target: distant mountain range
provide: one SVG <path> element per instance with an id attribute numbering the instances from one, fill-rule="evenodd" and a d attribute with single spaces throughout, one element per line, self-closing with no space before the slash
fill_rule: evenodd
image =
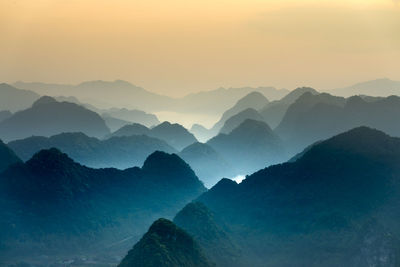
<path id="1" fill-rule="evenodd" d="M 149 156 L 141 168 L 136 167 L 122 171 L 115 169 L 91 169 L 76 163 L 65 154 L 56 149 L 41 150 L 25 163 L 13 164 L 0 174 L 0 257 L 3 262 L 17 253 L 20 261 L 34 257 L 40 260 L 40 255 L 49 255 L 47 262 L 71 255 L 98 253 L 104 257 L 109 253 L 123 255 L 154 220 L 160 217 L 171 217 L 189 201 L 206 190 L 187 164 L 176 155 L 156 152 Z"/>
<path id="2" fill-rule="evenodd" d="M 169 111 L 191 113 L 216 114 L 220 114 L 229 108 L 238 100 L 248 94 L 254 91 L 262 93 L 269 99 L 274 100 L 279 99 L 289 92 L 284 89 L 278 90 L 272 87 L 263 87 L 253 88 L 249 87 L 239 88 L 219 89 L 191 94 L 181 98 L 173 98 L 153 93 L 129 83 L 125 81 L 118 80 L 114 81 L 90 81 L 75 85 L 15 82 L 13 85 L 20 89 L 30 90 L 42 95 L 59 96 L 74 96 L 83 101 L 102 108 L 111 108 L 117 106 L 132 109 L 140 109 L 148 112 L 165 111 Z"/>
<path id="3" fill-rule="evenodd" d="M 207 208 L 195 208 L 190 204 L 179 213 L 175 219 L 176 223 L 193 236 L 205 248 L 206 256 L 215 261 L 226 262 L 226 255 L 232 255 L 229 266 L 396 266 L 400 256 L 400 227 L 398 227 L 400 198 L 400 139 L 391 137 L 379 131 L 365 127 L 359 127 L 314 145 L 295 161 L 265 168 L 249 176 L 239 184 L 227 179 L 223 180 L 197 199 Z M 207 219 L 199 220 L 199 209 L 206 213 L 208 208 L 213 216 L 211 229 L 222 229 L 225 234 L 219 239 L 221 230 L 208 232 L 208 224 L 200 224 Z M 206 218 L 210 215 L 202 215 Z"/>
<path id="4" fill-rule="evenodd" d="M 38 94 L 31 91 L 18 89 L 12 86 L 5 83 L 0 83 L 0 110 L 8 110 L 14 112 L 24 109 L 28 108 L 40 97 Z"/>
<path id="5" fill-rule="evenodd" d="M 328 91 L 330 94 L 348 97 L 356 95 L 362 95 L 375 96 L 386 97 L 392 95 L 400 95 L 400 81 L 395 81 L 385 78 L 379 79 L 358 83 L 347 87 L 330 90 Z"/>
<path id="6" fill-rule="evenodd" d="M 110 132 L 103 119 L 96 113 L 76 104 L 67 102 L 57 102 L 54 98 L 48 97 L 42 97 L 35 102 L 30 108 L 15 113 L 10 117 L 0 122 L 0 138 L 5 141 L 9 141 L 29 137 L 34 135 L 45 136 L 49 136 L 64 132 L 82 132 L 90 136 L 103 137 Z"/>

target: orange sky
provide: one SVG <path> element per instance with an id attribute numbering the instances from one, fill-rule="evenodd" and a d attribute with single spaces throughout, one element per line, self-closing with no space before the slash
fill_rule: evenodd
<path id="1" fill-rule="evenodd" d="M 348 85 L 355 82 L 384 77 L 400 80 L 400 1 L 384 0 L 291 1 L 263 0 L 199 1 L 183 0 L 161 1 L 147 0 L 139 1 L 117 0 L 0 0 L 0 81 L 13 82 L 18 80 L 69 83 L 99 79 L 109 80 L 124 79 L 152 91 L 175 96 L 219 87 L 260 86 L 274 86 L 292 89 L 297 86 L 308 85 L 321 90 Z"/>

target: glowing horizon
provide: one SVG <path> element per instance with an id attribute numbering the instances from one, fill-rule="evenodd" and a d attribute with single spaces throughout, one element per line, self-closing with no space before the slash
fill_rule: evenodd
<path id="1" fill-rule="evenodd" d="M 0 82 L 13 82 L 18 80 L 63 83 L 77 83 L 88 80 L 109 80 L 122 79 L 143 87 L 151 91 L 172 96 L 179 96 L 194 92 L 222 87 L 259 86 L 272 86 L 291 89 L 305 85 L 322 90 L 345 86 L 361 81 L 387 77 L 399 81 L 398 63 L 400 59 L 400 7 L 397 1 L 292 1 L 261 0 L 239 1 L 128 1 L 124 0 L 108 1 L 94 1 L 24 0 L 10 1 L 0 0 L 0 27 L 1 41 Z"/>

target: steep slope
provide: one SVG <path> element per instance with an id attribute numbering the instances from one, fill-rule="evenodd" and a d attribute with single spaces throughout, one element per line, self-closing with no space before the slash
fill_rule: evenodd
<path id="1" fill-rule="evenodd" d="M 172 222 L 166 219 L 159 219 L 151 225 L 148 231 L 136 245 L 131 249 L 127 255 L 118 266 L 121 267 L 131 267 L 135 266 L 150 267 L 156 267 L 160 266 L 171 267 L 202 267 L 215 266 L 209 262 L 196 242 L 191 236 L 177 226 Z"/>
<path id="2" fill-rule="evenodd" d="M 291 149 L 293 153 L 297 153 L 310 144 L 320 140 L 325 139 L 344 131 L 363 125 L 375 128 L 384 131 L 393 136 L 400 136 L 400 128 L 396 120 L 400 114 L 400 98 L 396 96 L 392 96 L 385 98 L 378 98 L 371 101 L 358 96 L 351 97 L 346 99 L 332 96 L 327 94 L 313 95 L 306 93 L 299 98 L 288 110 L 284 118 L 275 131 L 282 137 Z"/>
<path id="3" fill-rule="evenodd" d="M 36 255 L 51 255 L 47 262 L 79 254 L 87 255 L 94 254 L 115 256 L 124 254 L 129 246 L 138 240 L 138 236 L 144 232 L 150 223 L 161 216 L 171 217 L 189 201 L 204 192 L 205 188 L 187 164 L 176 155 L 156 152 L 149 156 L 142 168 L 133 168 L 122 171 L 115 169 L 91 169 L 76 163 L 65 154 L 56 149 L 41 150 L 28 161 L 11 166 L 0 175 L 0 226 L 1 245 L 0 254 L 2 259 L 10 258 L 15 261 L 29 260 Z M 115 248 L 109 244 L 119 243 Z"/>
<path id="4" fill-rule="evenodd" d="M 102 137 L 109 133 L 109 130 L 105 124 L 104 120 L 96 113 L 74 103 L 62 102 L 58 102 L 54 99 L 49 97 L 42 97 L 33 104 L 31 108 L 15 113 L 9 118 L 0 123 L 0 137 L 5 141 L 15 140 L 28 137 L 33 135 L 48 136 L 64 132 L 82 132 L 90 136 Z"/>
<path id="5" fill-rule="evenodd" d="M 7 119 L 12 116 L 12 113 L 10 111 L 6 110 L 2 111 L 0 111 L 0 122 L 6 119 Z"/>
<path id="6" fill-rule="evenodd" d="M 11 165 L 15 163 L 21 162 L 21 161 L 15 153 L 5 144 L 0 140 L 0 173 Z"/>
<path id="7" fill-rule="evenodd" d="M 289 106 L 295 102 L 302 94 L 308 92 L 314 95 L 319 93 L 315 89 L 307 87 L 302 87 L 294 90 L 289 93 L 284 97 L 282 99 L 271 102 L 266 105 L 258 110 L 263 117 L 269 126 L 274 129 L 277 125 L 278 126 L 285 114 Z"/>
<path id="8" fill-rule="evenodd" d="M 106 114 L 102 114 L 102 118 L 105 122 L 105 123 L 110 130 L 112 132 L 116 131 L 121 128 L 127 125 L 131 124 L 131 122 L 119 119 Z"/>
<path id="9" fill-rule="evenodd" d="M 224 112 L 220 120 L 211 128 L 211 132 L 215 134 L 217 134 L 221 129 L 224 125 L 227 120 L 233 116 L 247 109 L 251 108 L 257 110 L 261 109 L 269 103 L 268 99 L 261 93 L 259 92 L 252 92 L 242 98 L 232 107 Z"/>
<path id="10" fill-rule="evenodd" d="M 34 92 L 26 90 L 22 90 L 12 86 L 5 83 L 0 83 L 0 110 L 8 110 L 14 112 L 25 109 L 31 106 L 33 102 L 37 100 L 40 96 Z"/>
<path id="11" fill-rule="evenodd" d="M 174 223 L 189 233 L 198 242 L 205 252 L 206 256 L 219 266 L 231 266 L 236 265 L 240 262 L 241 252 L 226 231 L 215 221 L 214 214 L 203 204 L 199 202 L 192 202 L 185 206 L 174 218 Z"/>
<path id="12" fill-rule="evenodd" d="M 222 128 L 221 128 L 219 133 L 228 134 L 234 129 L 238 127 L 243 122 L 248 119 L 259 121 L 264 121 L 264 119 L 256 110 L 252 108 L 248 108 L 234 115 L 226 120 Z"/>
<path id="13" fill-rule="evenodd" d="M 235 174 L 232 170 L 232 168 L 228 162 L 218 153 L 209 145 L 201 143 L 195 143 L 183 149 L 178 155 L 187 162 L 192 168 L 201 181 L 203 181 L 206 187 L 210 188 L 222 178 L 225 177 L 230 177 Z"/>
<path id="14" fill-rule="evenodd" d="M 76 161 L 90 167 L 113 167 L 123 169 L 135 166 L 141 166 L 148 155 L 158 150 L 170 153 L 176 152 L 176 150 L 170 146 L 164 141 L 154 138 L 142 135 L 113 137 L 105 140 L 100 140 L 96 138 L 90 137 L 82 133 L 65 133 L 49 137 L 31 137 L 24 139 L 11 142 L 8 144 L 23 160 L 27 160 L 40 150 L 54 147 L 63 151 Z"/>
<path id="15" fill-rule="evenodd" d="M 173 147 L 178 150 L 180 150 L 189 145 L 197 142 L 197 139 L 186 129 L 182 126 L 178 124 L 172 124 L 166 121 L 162 123 L 151 129 L 149 136 L 151 136 L 159 139 L 164 140 Z"/>
<path id="16" fill-rule="evenodd" d="M 315 145 L 296 161 L 266 168 L 248 176 L 240 185 L 226 179 L 222 180 L 210 190 L 202 195 L 198 200 L 206 205 L 215 214 L 217 223 L 226 225 L 232 238 L 240 244 L 246 262 L 243 266 L 367 266 L 395 266 L 400 258 L 400 229 L 398 225 L 400 200 L 400 139 L 391 137 L 379 131 L 364 127 L 360 127 L 334 137 Z M 198 217 L 194 216 L 191 222 L 195 223 Z"/>
<path id="17" fill-rule="evenodd" d="M 241 175 L 253 172 L 263 167 L 279 162 L 285 158 L 285 153 L 280 139 L 270 128 L 266 123 L 248 119 L 243 122 L 235 129 L 228 134 L 220 134 L 206 142 L 234 167 L 232 170 L 236 175 Z"/>
<path id="18" fill-rule="evenodd" d="M 193 124 L 190 130 L 190 131 L 196 138 L 197 139 L 201 142 L 206 142 L 210 137 L 210 130 L 206 128 L 202 125 L 198 124 Z"/>

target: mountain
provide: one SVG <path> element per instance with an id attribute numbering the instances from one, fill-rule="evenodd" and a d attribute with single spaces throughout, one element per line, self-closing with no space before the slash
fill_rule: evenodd
<path id="1" fill-rule="evenodd" d="M 204 204 L 215 216 L 214 221 L 227 232 L 234 242 L 240 246 L 243 263 L 235 266 L 395 266 L 400 258 L 400 228 L 397 223 L 400 218 L 399 205 L 400 207 L 400 139 L 391 137 L 380 131 L 365 127 L 359 127 L 316 144 L 295 161 L 265 168 L 249 176 L 239 184 L 225 178 L 196 200 Z M 185 217 L 189 224 L 197 224 L 199 217 L 195 215 Z"/>
<path id="2" fill-rule="evenodd" d="M 126 125 L 122 127 L 116 131 L 111 134 L 111 136 L 123 136 L 142 135 L 149 135 L 151 130 L 145 126 L 141 124 L 135 123 L 127 125 Z"/>
<path id="3" fill-rule="evenodd" d="M 111 109 L 103 111 L 103 112 L 102 116 L 115 118 L 133 123 L 138 123 L 144 125 L 148 127 L 152 127 L 158 125 L 160 122 L 157 117 L 153 114 L 150 114 L 143 111 L 137 110 L 129 110 L 125 108 L 119 109 L 115 108 L 111 108 Z"/>
<path id="4" fill-rule="evenodd" d="M 154 108 L 158 106 L 163 107 L 166 103 L 170 102 L 170 98 L 153 93 L 125 81 L 120 80 L 110 81 L 89 81 L 74 85 L 35 83 L 18 82 L 14 84 L 16 87 L 34 91 L 42 95 L 57 96 L 61 95 L 74 96 L 83 101 L 102 108 L 111 108 L 115 106 L 145 110 Z"/>
<path id="5" fill-rule="evenodd" d="M 4 171 L 7 168 L 12 164 L 21 162 L 21 161 L 15 153 L 5 144 L 0 140 L 0 172 Z"/>
<path id="6" fill-rule="evenodd" d="M 16 87 L 37 92 L 42 95 L 58 96 L 63 95 L 74 96 L 87 103 L 103 108 L 111 108 L 116 106 L 131 109 L 136 109 L 143 110 L 147 112 L 170 111 L 181 113 L 220 114 L 231 107 L 241 98 L 254 91 L 260 92 L 268 98 L 272 100 L 279 99 L 289 92 L 284 89 L 278 90 L 272 87 L 262 87 L 254 88 L 248 87 L 227 89 L 223 88 L 191 94 L 180 98 L 172 98 L 147 91 L 126 81 L 117 80 L 115 81 L 92 81 L 86 82 L 76 85 L 71 85 L 36 83 L 32 83 L 18 82 L 14 84 Z M 133 121 L 143 124 L 143 122 Z"/>
<path id="7" fill-rule="evenodd" d="M 226 120 L 222 128 L 220 129 L 219 133 L 229 134 L 232 130 L 236 128 L 243 122 L 248 119 L 259 121 L 264 121 L 264 119 L 256 110 L 252 108 L 248 108 L 234 115 Z"/>
<path id="8" fill-rule="evenodd" d="M 123 169 L 135 166 L 141 166 L 148 155 L 156 151 L 163 151 L 167 153 L 174 153 L 177 151 L 164 141 L 143 135 L 129 136 L 117 136 L 104 140 L 100 140 L 96 138 L 88 136 L 82 133 L 63 133 L 49 137 L 44 137 L 36 136 L 10 142 L 8 146 L 15 151 L 15 153 L 25 161 L 42 149 L 57 148 L 66 153 L 73 159 L 78 162 L 87 166 L 99 168 L 110 167 Z"/>
<path id="9" fill-rule="evenodd" d="M 197 142 L 188 146 L 182 150 L 178 155 L 187 162 L 192 168 L 201 181 L 203 181 L 206 187 L 210 188 L 222 178 L 225 177 L 230 177 L 235 174 L 232 170 L 232 166 L 218 153 L 209 145 Z"/>
<path id="10" fill-rule="evenodd" d="M 76 104 L 67 102 L 57 102 L 54 98 L 48 97 L 42 97 L 35 102 L 31 108 L 15 113 L 10 117 L 0 123 L 0 137 L 6 141 L 15 140 L 25 138 L 33 135 L 48 136 L 64 132 L 82 132 L 90 136 L 98 137 L 102 137 L 109 133 L 109 130 L 105 124 L 104 120 L 96 113 Z"/>
<path id="11" fill-rule="evenodd" d="M 359 96 L 354 96 L 346 99 L 341 97 L 337 97 L 326 94 L 314 95 L 307 93 L 299 98 L 294 104 L 290 106 L 281 123 L 276 129 L 277 134 L 283 139 L 292 152 L 292 154 L 299 152 L 307 146 L 317 141 L 331 137 L 339 133 L 362 125 L 376 128 L 394 136 L 400 136 L 400 127 L 398 127 L 397 119 L 400 114 L 400 98 L 396 96 L 392 96 L 385 98 L 365 99 Z"/>
<path id="12" fill-rule="evenodd" d="M 0 111 L 0 122 L 5 120 L 6 119 L 7 119 L 12 116 L 12 113 L 10 111 L 6 110 L 4 111 Z"/>
<path id="13" fill-rule="evenodd" d="M 197 139 L 186 129 L 182 126 L 176 123 L 172 124 L 166 121 L 151 129 L 149 136 L 151 136 L 159 139 L 164 140 L 173 147 L 178 150 L 180 150 L 189 145 L 197 142 Z"/>
<path id="14" fill-rule="evenodd" d="M 5 83 L 0 83 L 0 110 L 8 110 L 14 112 L 25 109 L 31 106 L 33 102 L 37 100 L 40 96 L 33 92 L 26 90 L 22 90 L 12 86 Z"/>
<path id="15" fill-rule="evenodd" d="M 189 201 L 206 190 L 187 164 L 175 154 L 168 154 L 156 151 L 147 158 L 142 168 L 135 167 L 123 171 L 115 169 L 91 169 L 76 163 L 65 154 L 54 148 L 40 151 L 25 163 L 13 164 L 0 175 L 0 256 L 1 260 L 34 262 L 38 265 L 38 260 L 44 260 L 42 255 L 50 255 L 45 258 L 46 264 L 54 264 L 59 260 L 68 261 L 70 255 L 85 257 L 96 255 L 103 257 L 122 256 L 133 245 L 152 222 L 159 217 L 171 217 Z"/>
<path id="16" fill-rule="evenodd" d="M 219 266 L 232 266 L 236 265 L 240 262 L 241 252 L 236 244 L 232 240 L 228 233 L 215 221 L 215 216 L 205 205 L 200 202 L 193 202 L 186 205 L 174 218 L 174 223 L 190 234 L 200 245 L 203 249 L 207 257 Z"/>
<path id="17" fill-rule="evenodd" d="M 127 255 L 118 266 L 121 267 L 131 267 L 135 266 L 150 267 L 166 266 L 167 267 L 204 267 L 215 266 L 214 264 L 210 263 L 203 253 L 201 249 L 193 238 L 183 230 L 167 219 L 159 219 L 151 225 L 148 231 L 136 245 L 129 251 Z"/>
<path id="18" fill-rule="evenodd" d="M 162 140 L 166 142 L 173 147 L 179 151 L 185 147 L 198 141 L 194 136 L 194 135 L 182 126 L 178 124 L 172 124 L 168 122 L 164 122 L 150 129 L 143 125 L 135 123 L 122 127 L 110 135 L 113 136 L 124 136 L 141 135 L 145 135 Z"/>
<path id="19" fill-rule="evenodd" d="M 131 124 L 131 122 L 123 120 L 116 118 L 113 117 L 106 114 L 103 114 L 101 117 L 105 122 L 107 126 L 111 131 L 112 132 L 116 131 L 121 128 L 129 124 Z"/>
<path id="20" fill-rule="evenodd" d="M 315 89 L 307 87 L 302 87 L 294 90 L 287 94 L 286 96 L 279 100 L 273 101 L 267 104 L 259 110 L 260 113 L 263 117 L 267 124 L 274 128 L 278 126 L 285 114 L 289 106 L 295 102 L 302 94 L 308 92 L 314 95 L 319 93 Z"/>
<path id="21" fill-rule="evenodd" d="M 271 129 L 266 123 L 249 119 L 247 119 L 228 134 L 221 134 L 209 140 L 207 144 L 220 154 L 232 167 L 232 171 L 237 175 L 241 175 L 253 172 L 263 167 L 280 162 L 285 158 L 285 152 L 281 140 Z"/>
<path id="22" fill-rule="evenodd" d="M 262 93 L 258 92 L 252 92 L 242 98 L 232 107 L 224 112 L 220 120 L 211 128 L 211 132 L 215 134 L 217 134 L 221 129 L 224 125 L 227 120 L 237 114 L 247 109 L 251 108 L 257 110 L 261 109 L 262 108 L 270 102 L 268 100 Z"/>
<path id="23" fill-rule="evenodd" d="M 190 130 L 190 131 L 196 138 L 197 139 L 201 142 L 206 142 L 210 137 L 210 133 L 209 129 L 208 129 L 203 126 L 199 124 L 193 124 Z"/>
<path id="24" fill-rule="evenodd" d="M 381 79 L 378 79 L 364 82 L 355 84 L 347 87 L 330 90 L 328 92 L 332 94 L 347 97 L 358 95 L 378 96 L 385 97 L 392 95 L 400 95 L 400 81 L 395 81 L 385 78 Z"/>

